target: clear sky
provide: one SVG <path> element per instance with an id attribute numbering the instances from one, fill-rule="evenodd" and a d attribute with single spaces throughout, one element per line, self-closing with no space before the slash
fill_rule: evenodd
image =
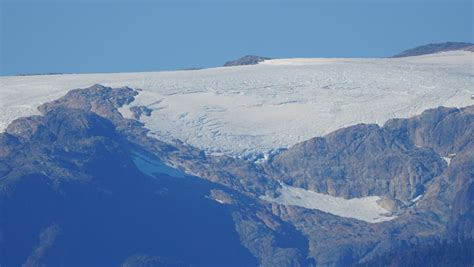
<path id="1" fill-rule="evenodd" d="M 418 45 L 436 42 L 455 41 L 473 42 L 473 0 L 368 0 L 364 1 L 322 0 L 307 1 L 303 0 L 205 1 L 193 1 L 177 0 L 173 1 L 51 0 L 1 0 L 1 41 L 0 74 L 5 75 L 40 73 L 58 73 L 121 72 L 166 70 L 223 65 L 225 61 L 249 54 L 273 57 L 385 57 Z"/>

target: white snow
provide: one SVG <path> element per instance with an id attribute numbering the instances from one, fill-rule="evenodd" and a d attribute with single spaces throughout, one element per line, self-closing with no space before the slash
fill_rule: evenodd
<path id="1" fill-rule="evenodd" d="M 375 123 L 382 124 L 389 119 L 397 117 L 411 117 L 427 109 L 440 106 L 461 107 L 473 104 L 474 52 L 448 52 L 427 56 L 392 59 L 292 59 L 267 60 L 258 65 L 207 69 L 201 70 L 138 73 L 44 75 L 0 77 L 0 132 L 16 117 L 37 114 L 36 107 L 45 102 L 58 98 L 71 89 L 88 87 L 96 83 L 116 87 L 128 86 L 143 89 L 131 105 L 145 105 L 155 110 L 150 117 L 144 116 L 140 118 L 151 131 L 149 135 L 165 141 L 180 140 L 214 154 L 249 157 L 271 155 L 277 148 L 284 148 L 316 136 L 321 136 L 339 128 L 359 123 Z M 127 106 L 119 110 L 127 117 L 132 117 Z"/>
<path id="2" fill-rule="evenodd" d="M 118 108 L 118 110 L 124 118 L 134 119 L 132 118 L 134 118 L 133 113 L 130 109 L 130 106 L 128 105 L 123 105 L 123 106 Z"/>
<path id="3" fill-rule="evenodd" d="M 184 178 L 184 174 L 181 170 L 172 167 L 160 161 L 152 159 L 147 156 L 137 152 L 133 152 L 133 155 L 132 159 L 136 167 L 143 173 L 149 176 L 154 177 L 158 174 L 164 174 L 173 177 L 180 178 Z"/>
<path id="4" fill-rule="evenodd" d="M 421 197 L 424 195 L 422 194 L 419 195 L 410 201 L 413 203 L 417 202 L 420 198 L 421 200 Z"/>
<path id="5" fill-rule="evenodd" d="M 451 162 L 452 158 L 448 157 L 441 157 L 447 162 L 448 166 L 449 166 Z"/>
<path id="6" fill-rule="evenodd" d="M 216 198 L 214 198 L 215 201 L 221 204 L 227 204 L 227 203 L 220 199 Z"/>
<path id="7" fill-rule="evenodd" d="M 346 199 L 316 192 L 300 188 L 290 186 L 283 184 L 279 190 L 280 195 L 276 198 L 274 198 L 267 196 L 261 196 L 260 198 L 266 201 L 273 202 L 280 204 L 289 205 L 318 210 L 338 216 L 356 219 L 370 223 L 377 223 L 394 219 L 397 216 L 388 216 L 390 212 L 382 207 L 376 202 L 382 199 L 378 196 L 371 196 L 359 198 Z"/>

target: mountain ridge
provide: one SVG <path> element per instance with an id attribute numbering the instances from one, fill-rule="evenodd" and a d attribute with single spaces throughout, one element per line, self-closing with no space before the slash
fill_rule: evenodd
<path id="1" fill-rule="evenodd" d="M 432 54 L 441 52 L 456 51 L 460 50 L 461 51 L 467 51 L 474 52 L 474 43 L 462 42 L 446 42 L 442 43 L 432 43 L 415 47 L 410 49 L 405 50 L 395 55 L 391 56 L 393 58 L 400 58 L 405 57 L 418 56 Z"/>
<path id="2" fill-rule="evenodd" d="M 227 67 L 234 66 L 251 65 L 255 65 L 266 60 L 268 60 L 272 58 L 258 56 L 252 55 L 246 55 L 242 57 L 235 60 L 228 61 L 222 66 Z"/>
<path id="3" fill-rule="evenodd" d="M 319 138 L 306 141 L 289 149 L 264 166 L 225 156 L 212 156 L 185 144 L 167 144 L 149 136 L 141 121 L 124 118 L 117 108 L 131 101 L 137 92 L 130 88 L 111 88 L 97 85 L 90 88 L 73 90 L 61 98 L 40 106 L 43 115 L 17 119 L 0 136 L 0 204 L 3 208 L 0 231 L 8 234 L 0 243 L 1 262 L 16 265 L 26 262 L 54 265 L 59 260 L 72 263 L 78 260 L 77 254 L 71 252 L 67 258 L 61 248 L 70 247 L 72 243 L 84 242 L 74 229 L 81 223 L 87 227 L 84 237 L 97 235 L 103 239 L 99 244 L 115 247 L 113 258 L 106 249 L 102 255 L 91 251 L 98 247 L 91 246 L 81 263 L 93 263 L 93 259 L 101 259 L 103 264 L 130 264 L 137 261 L 150 261 L 204 265 L 234 261 L 245 265 L 278 266 L 342 266 L 382 261 L 384 256 L 407 242 L 406 248 L 416 249 L 416 244 L 427 244 L 439 239 L 472 238 L 474 233 L 471 222 L 474 218 L 470 191 L 474 187 L 473 133 L 474 107 L 431 109 L 411 119 L 393 119 L 382 128 L 372 125 L 358 125 L 341 129 L 326 136 L 327 145 Z M 404 149 L 403 155 L 420 164 L 412 171 L 431 178 L 420 182 L 424 185 L 423 197 L 411 205 L 399 205 L 395 220 L 373 224 L 316 210 L 260 200 L 258 196 L 278 194 L 279 183 L 286 180 L 279 175 L 284 168 L 277 162 L 304 160 L 310 167 L 322 155 L 340 150 L 344 155 L 338 159 L 344 171 L 339 177 L 324 178 L 325 181 L 349 180 L 363 164 L 358 158 L 372 159 Z M 204 233 L 216 226 L 208 221 L 220 213 L 226 220 L 215 218 L 222 226 L 219 235 L 207 240 L 224 257 L 215 257 L 202 251 L 199 262 L 191 251 L 192 244 L 179 252 L 164 248 L 164 244 L 173 247 L 172 239 L 199 245 L 200 237 L 191 235 L 195 230 Z M 137 151 L 156 161 L 178 168 L 187 174 L 184 178 L 171 177 L 159 172 L 147 176 L 137 168 L 131 151 Z M 184 233 L 168 231 L 169 240 L 144 238 L 148 231 L 163 233 L 159 228 L 166 223 L 195 229 Z M 134 240 L 132 234 L 141 237 L 151 246 L 164 249 L 159 251 L 125 242 L 112 245 L 112 236 L 120 232 L 126 226 L 131 235 L 119 235 L 121 241 Z M 231 258 L 225 248 L 217 248 L 218 242 L 226 242 L 242 253 L 240 259 Z M 116 209 L 134 218 L 135 224 L 128 219 L 112 228 L 106 223 L 121 218 Z M 307 189 L 310 180 L 296 173 L 292 185 Z M 378 191 L 354 186 L 352 196 L 370 195 Z M 318 187 L 310 189 L 338 196 L 345 196 L 336 186 L 334 191 Z M 397 194 L 390 197 L 404 201 L 419 193 Z M 449 165 L 440 158 L 447 153 L 457 153 Z M 442 170 L 432 173 L 426 166 L 432 162 Z M 23 237 L 23 248 L 13 241 L 14 235 Z M 377 177 L 378 170 L 369 168 L 367 177 Z M 183 213 L 167 213 L 172 205 Z M 154 216 L 152 210 L 162 211 L 165 217 Z M 337 165 L 322 162 L 323 169 Z M 386 170 L 395 176 L 397 167 Z M 205 221 L 194 212 L 204 212 Z M 22 216 L 30 216 L 33 220 L 22 220 Z M 301 145 L 308 149 L 302 154 Z M 189 226 L 189 221 L 200 222 Z M 25 208 L 33 203 L 34 209 Z M 149 219 L 157 224 L 148 225 Z M 447 262 L 456 260 L 448 257 Z M 113 262 L 105 260 L 110 256 Z"/>

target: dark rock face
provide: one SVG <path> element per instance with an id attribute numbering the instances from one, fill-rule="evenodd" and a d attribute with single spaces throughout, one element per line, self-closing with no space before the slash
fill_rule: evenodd
<path id="1" fill-rule="evenodd" d="M 142 115 L 149 116 L 151 116 L 151 114 L 153 110 L 147 107 L 143 106 L 134 106 L 130 108 L 130 110 L 133 114 L 133 117 L 137 120 L 139 120 Z"/>
<path id="2" fill-rule="evenodd" d="M 225 66 L 230 66 L 249 65 L 255 65 L 265 60 L 268 60 L 272 58 L 270 58 L 257 56 L 251 55 L 247 55 L 235 60 L 226 62 L 224 65 Z"/>
<path id="3" fill-rule="evenodd" d="M 474 106 L 470 106 L 462 109 L 440 107 L 436 109 L 423 112 L 421 115 L 408 120 L 396 119 L 388 121 L 385 126 L 388 130 L 393 131 L 399 135 L 405 135 L 405 138 L 414 144 L 421 147 L 426 147 L 432 149 L 437 153 L 444 156 L 462 151 L 473 145 L 474 139 Z"/>
<path id="4" fill-rule="evenodd" d="M 448 51 L 461 50 L 474 52 L 474 44 L 470 43 L 458 42 L 446 42 L 444 43 L 437 43 L 420 46 L 412 49 L 406 50 L 398 54 L 393 56 L 394 58 L 403 57 L 416 56 Z"/>
<path id="5" fill-rule="evenodd" d="M 369 262 L 356 265 L 359 266 L 405 266 L 409 267 L 426 266 L 457 266 L 455 267 L 472 266 L 474 263 L 474 240 L 470 239 L 461 240 L 447 241 L 447 240 L 432 242 L 431 243 L 418 245 L 413 248 L 403 247 L 398 248 L 385 255 L 378 256 Z"/>
<path id="6" fill-rule="evenodd" d="M 370 196 L 370 195 L 389 196 L 407 204 L 411 199 L 423 193 L 427 183 L 442 172 L 446 167 L 446 163 L 432 150 L 415 146 L 410 140 L 376 125 L 358 125 L 333 132 L 323 138 L 316 138 L 296 145 L 274 158 L 269 168 L 276 178 L 292 185 L 347 198 Z"/>
<path id="7" fill-rule="evenodd" d="M 290 184 L 337 196 L 350 197 L 358 197 L 372 195 L 387 195 L 406 203 L 412 198 L 423 193 L 431 180 L 440 175 L 447 169 L 447 165 L 442 158 L 454 155 L 463 151 L 471 151 L 474 140 L 474 107 L 470 106 L 463 109 L 447 108 L 442 107 L 427 111 L 420 115 L 411 119 L 396 119 L 388 121 L 383 127 L 362 124 L 342 129 L 321 138 L 315 138 L 296 145 L 274 157 L 271 163 L 267 166 L 267 170 L 278 179 Z"/>
<path id="8" fill-rule="evenodd" d="M 420 116 L 407 120 L 392 120 L 386 123 L 385 127 L 403 135 L 414 144 L 430 149 L 442 157 L 451 158 L 451 162 L 440 176 L 429 184 L 426 195 L 430 202 L 425 204 L 427 209 L 437 212 L 448 219 L 447 234 L 452 237 L 465 237 L 472 238 L 474 234 L 474 203 L 473 199 L 474 173 L 474 105 L 460 109 L 440 108 L 423 112 Z"/>
<path id="9" fill-rule="evenodd" d="M 362 124 L 338 130 L 328 135 L 303 142 L 274 157 L 271 162 L 261 165 L 235 158 L 210 156 L 195 148 L 181 143 L 167 144 L 148 136 L 147 131 L 140 122 L 123 118 L 117 108 L 132 101 L 137 92 L 129 88 L 114 89 L 96 85 L 91 88 L 71 91 L 64 97 L 39 107 L 43 115 L 17 119 L 0 136 L 0 264 L 6 266 L 61 266 L 65 265 L 98 266 L 323 266 L 382 265 L 415 266 L 426 261 L 418 257 L 430 257 L 445 265 L 460 266 L 474 262 L 471 251 L 474 228 L 474 106 L 459 109 L 442 107 L 427 111 L 413 118 L 389 120 L 383 127 Z M 265 202 L 258 198 L 264 194 L 276 194 L 280 181 L 296 186 L 347 198 L 375 195 L 384 196 L 386 205 L 392 206 L 397 218 L 387 222 L 372 224 L 319 211 Z M 137 167 L 135 153 L 146 155 L 152 160 L 186 171 L 184 177 L 176 177 L 169 173 L 146 174 Z M 136 116 L 146 115 L 148 111 L 137 107 Z M 449 166 L 441 157 L 451 157 Z M 420 194 L 421 198 L 415 203 L 411 200 Z"/>

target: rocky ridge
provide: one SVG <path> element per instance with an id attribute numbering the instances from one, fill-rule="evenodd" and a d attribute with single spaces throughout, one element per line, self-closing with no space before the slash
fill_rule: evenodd
<path id="1" fill-rule="evenodd" d="M 465 42 L 447 42 L 443 43 L 434 43 L 420 46 L 410 49 L 404 51 L 391 57 L 395 58 L 415 56 L 418 56 L 443 52 L 460 50 L 463 51 L 467 51 L 474 52 L 474 44 Z"/>
<path id="2" fill-rule="evenodd" d="M 254 65 L 266 60 L 272 59 L 270 58 L 252 55 L 247 55 L 238 59 L 226 62 L 223 66 L 225 67 L 232 66 L 250 65 Z"/>
<path id="3" fill-rule="evenodd" d="M 143 124 L 136 120 L 123 118 L 117 108 L 132 101 L 137 92 L 130 88 L 110 88 L 97 85 L 83 90 L 73 90 L 58 100 L 42 105 L 39 109 L 44 115 L 16 119 L 0 137 L 0 203 L 3 211 L 0 218 L 0 251 L 3 265 L 29 264 L 96 263 L 131 266 L 147 262 L 202 266 L 227 263 L 268 266 L 343 266 L 380 261 L 386 255 L 401 248 L 410 251 L 424 244 L 435 244 L 436 240 L 473 239 L 473 210 L 474 166 L 473 143 L 474 107 L 432 109 L 414 118 L 391 120 L 382 127 L 375 125 L 356 125 L 295 145 L 263 165 L 225 156 L 212 156 L 183 143 L 168 144 L 148 136 Z M 314 210 L 262 201 L 259 197 L 265 194 L 276 194 L 280 182 L 336 196 L 353 197 L 381 195 L 398 216 L 394 221 L 371 224 Z M 132 158 L 136 151 L 187 173 L 184 179 L 158 173 L 152 177 L 138 170 Z M 91 246 L 81 255 L 64 252 L 78 242 Z M 200 250 L 193 253 L 193 244 L 202 244 L 202 239 L 209 243 L 212 255 Z M 191 244 L 178 251 L 164 248 L 173 246 L 170 240 L 177 240 Z M 105 240 L 94 245 L 85 239 L 96 235 Z M 233 258 L 219 243 L 238 252 L 238 258 Z M 99 255 L 94 253 L 101 246 L 112 246 L 114 253 L 106 249 Z M 180 229 L 172 230 L 177 222 L 183 222 Z M 116 243 L 112 237 L 118 234 L 122 242 Z M 141 116 L 147 116 L 146 110 L 137 109 Z M 159 237 L 169 231 L 168 240 Z M 443 157 L 452 157 L 449 165 Z M 178 212 L 169 212 L 169 207 L 174 207 Z M 82 224 L 84 228 L 78 232 L 77 227 Z M 139 220 L 126 220 L 130 216 Z M 180 232 L 190 226 L 190 231 Z M 83 238 L 76 233 L 85 233 Z"/>

